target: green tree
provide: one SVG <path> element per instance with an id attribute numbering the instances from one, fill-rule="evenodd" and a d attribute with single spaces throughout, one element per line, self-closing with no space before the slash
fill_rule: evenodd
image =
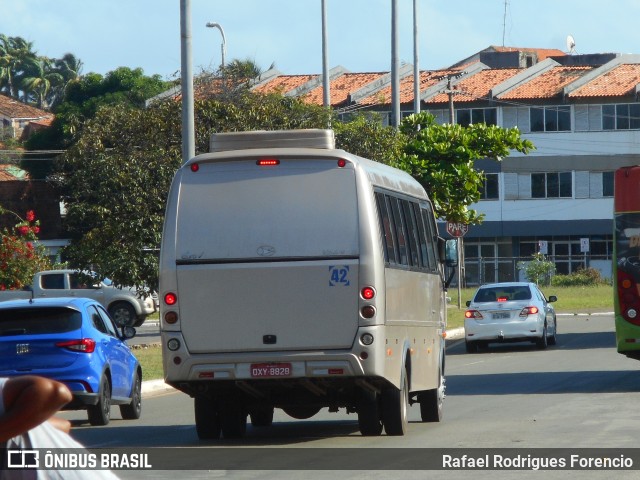
<path id="1" fill-rule="evenodd" d="M 421 113 L 404 118 L 400 129 L 408 138 L 403 154 L 393 165 L 406 171 L 419 180 L 427 191 L 434 205 L 434 209 L 438 217 L 450 221 L 471 224 L 482 222 L 483 215 L 467 207 L 479 200 L 484 179 L 484 173 L 473 168 L 475 160 L 486 158 L 498 161 L 509 155 L 512 149 L 526 154 L 535 147 L 530 141 L 521 139 L 518 128 L 503 128 L 482 123 L 474 124 L 467 127 L 449 124 L 439 125 L 431 114 Z"/>
<path id="2" fill-rule="evenodd" d="M 332 126 L 335 132 L 337 147 L 354 154 L 387 164 L 392 164 L 401 156 L 407 138 L 395 128 L 383 126 L 378 116 L 369 116 L 359 115 L 349 121 L 343 122 L 335 122 Z"/>
<path id="3" fill-rule="evenodd" d="M 64 88 L 64 77 L 53 68 L 54 61 L 46 57 L 37 57 L 26 62 L 25 75 L 21 82 L 22 88 L 25 93 L 25 97 L 30 103 L 34 103 L 38 108 L 45 109 L 49 108 L 49 101 L 51 97 L 52 87 Z"/>
<path id="4" fill-rule="evenodd" d="M 33 48 L 33 44 L 20 37 L 9 37 L 0 33 L 0 91 L 16 99 L 25 99 L 21 93 L 21 84 L 26 72 L 26 67 L 31 61 L 36 59 L 37 55 Z"/>
<path id="5" fill-rule="evenodd" d="M 528 262 L 520 261 L 517 265 L 517 269 L 523 271 L 528 281 L 536 283 L 538 285 L 542 284 L 546 286 L 550 285 L 552 276 L 555 272 L 556 268 L 554 263 L 547 260 L 544 254 L 539 252 L 532 255 L 532 260 Z"/>
<path id="6" fill-rule="evenodd" d="M 161 79 L 160 75 L 146 76 L 141 68 L 131 69 L 127 67 L 121 67 L 103 76 L 94 72 L 72 80 L 66 85 L 62 101 L 55 109 L 56 117 L 51 128 L 38 132 L 27 141 L 26 146 L 28 150 L 55 150 L 68 148 L 75 140 L 83 126 L 89 119 L 93 118 L 100 107 L 108 105 L 120 105 L 124 107 L 144 108 L 145 100 L 166 90 L 169 84 Z M 73 62 L 71 58 L 67 57 L 68 67 Z M 71 75 L 68 68 L 66 74 Z"/>

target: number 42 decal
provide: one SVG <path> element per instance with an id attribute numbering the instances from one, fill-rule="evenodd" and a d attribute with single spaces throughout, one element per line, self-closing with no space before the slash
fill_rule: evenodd
<path id="1" fill-rule="evenodd" d="M 349 266 L 329 266 L 329 271 L 330 275 L 329 286 L 350 286 L 349 273 Z"/>

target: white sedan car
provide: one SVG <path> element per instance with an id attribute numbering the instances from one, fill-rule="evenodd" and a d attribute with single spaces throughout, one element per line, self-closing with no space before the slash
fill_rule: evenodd
<path id="1" fill-rule="evenodd" d="M 524 282 L 509 282 L 483 285 L 476 292 L 472 300 L 466 303 L 468 308 L 465 313 L 465 339 L 467 352 L 471 353 L 476 352 L 479 346 L 485 346 L 493 342 L 512 342 L 527 341 L 534 342 L 541 350 L 556 343 L 557 327 L 555 311 L 551 303 L 557 300 L 557 296 L 551 296 L 547 299 L 536 284 Z"/>

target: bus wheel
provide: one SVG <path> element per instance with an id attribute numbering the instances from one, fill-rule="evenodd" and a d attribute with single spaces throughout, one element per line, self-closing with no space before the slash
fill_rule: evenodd
<path id="1" fill-rule="evenodd" d="M 359 429 L 363 436 L 378 436 L 381 434 L 383 426 L 380 416 L 380 411 L 378 399 L 378 395 L 374 392 L 362 389 L 360 392 L 357 406 L 357 410 Z"/>
<path id="2" fill-rule="evenodd" d="M 222 404 L 220 410 L 220 423 L 223 437 L 226 439 L 238 439 L 243 437 L 246 433 L 247 419 L 247 413 L 242 403 L 227 401 Z"/>
<path id="3" fill-rule="evenodd" d="M 197 396 L 194 400 L 195 419 L 197 435 L 200 439 L 204 440 L 219 439 L 221 431 L 221 425 L 216 403 L 212 400 L 203 396 Z"/>
<path id="4" fill-rule="evenodd" d="M 382 411 L 382 420 L 384 425 L 384 429 L 387 435 L 400 436 L 406 433 L 408 425 L 408 418 L 407 414 L 409 395 L 409 387 L 407 377 L 406 369 L 402 369 L 402 373 L 400 390 L 393 387 L 387 388 L 382 391 L 381 401 Z"/>
<path id="5" fill-rule="evenodd" d="M 445 394 L 445 378 L 440 374 L 440 380 L 439 387 L 434 389 L 429 390 L 422 393 L 419 396 L 421 418 L 423 422 L 441 422 L 443 415 L 443 405 Z"/>
<path id="6" fill-rule="evenodd" d="M 267 407 L 263 408 L 257 408 L 250 412 L 250 417 L 252 426 L 257 427 L 267 427 L 272 425 L 274 413 L 274 407 Z"/>

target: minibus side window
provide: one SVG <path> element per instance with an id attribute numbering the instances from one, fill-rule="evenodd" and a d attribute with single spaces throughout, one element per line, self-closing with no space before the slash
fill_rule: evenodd
<path id="1" fill-rule="evenodd" d="M 376 193 L 375 195 L 378 208 L 378 214 L 380 225 L 380 229 L 383 235 L 383 243 L 385 259 L 385 262 L 394 264 L 397 263 L 396 248 L 394 240 L 393 227 L 392 219 L 388 208 L 387 201 L 382 193 Z"/>
<path id="2" fill-rule="evenodd" d="M 406 231 L 400 208 L 398 203 L 398 199 L 394 197 L 389 197 L 395 228 L 399 256 L 398 261 L 399 264 L 409 266 L 408 245 L 406 235 Z"/>
<path id="3" fill-rule="evenodd" d="M 416 267 L 420 267 L 418 247 L 418 237 L 416 224 L 414 215 L 413 214 L 412 203 L 406 200 L 399 200 L 402 206 L 407 232 L 407 237 L 409 241 L 409 255 L 410 265 Z"/>
<path id="4" fill-rule="evenodd" d="M 427 235 L 427 247 L 429 252 L 429 256 L 430 260 L 433 259 L 433 264 L 429 264 L 432 270 L 437 270 L 437 262 L 434 260 L 438 257 L 436 256 L 437 234 L 437 228 L 435 225 L 432 208 L 430 204 L 422 207 L 422 214 L 424 222 Z"/>
<path id="5" fill-rule="evenodd" d="M 433 270 L 435 266 L 435 259 L 430 256 L 434 253 L 429 248 L 427 237 L 428 237 L 424 221 L 420 207 L 414 203 L 413 205 L 416 218 L 419 237 L 419 241 L 421 257 L 421 266 L 426 269 Z"/>

